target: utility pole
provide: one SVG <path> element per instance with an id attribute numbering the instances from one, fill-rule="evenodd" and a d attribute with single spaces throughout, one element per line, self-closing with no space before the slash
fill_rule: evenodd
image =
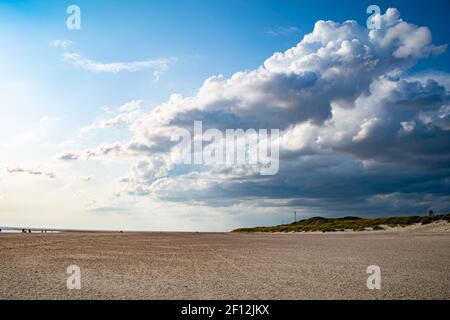
<path id="1" fill-rule="evenodd" d="M 297 221 L 296 216 L 296 209 L 294 212 L 294 223 L 298 222 Z"/>

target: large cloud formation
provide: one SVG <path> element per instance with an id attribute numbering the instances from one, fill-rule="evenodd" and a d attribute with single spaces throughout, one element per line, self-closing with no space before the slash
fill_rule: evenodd
<path id="1" fill-rule="evenodd" d="M 298 207 L 324 214 L 355 213 L 361 214 L 382 213 L 422 213 L 431 208 L 438 211 L 450 209 L 450 105 L 448 101 L 448 75 L 410 75 L 406 72 L 420 59 L 442 53 L 447 47 L 433 45 L 429 29 L 404 22 L 396 9 L 388 9 L 385 14 L 374 18 L 380 20 L 381 30 L 369 30 L 353 21 L 338 23 L 331 21 L 317 21 L 312 32 L 304 36 L 298 45 L 282 53 L 276 53 L 254 71 L 234 73 L 229 79 L 219 75 L 207 79 L 195 95 L 190 97 L 172 95 L 168 101 L 132 122 L 129 128 L 134 135 L 130 142 L 99 146 L 77 155 L 71 154 L 70 159 L 102 156 L 133 157 L 138 158 L 129 175 L 123 179 L 125 191 L 131 194 L 147 195 L 162 200 L 218 206 L 243 204 L 272 207 L 283 206 Z M 204 128 L 280 129 L 280 172 L 273 176 L 263 176 L 248 166 L 181 166 L 173 163 L 173 154 L 179 152 L 177 143 L 170 140 L 174 132 L 180 128 L 191 130 L 196 120 L 202 120 Z"/>

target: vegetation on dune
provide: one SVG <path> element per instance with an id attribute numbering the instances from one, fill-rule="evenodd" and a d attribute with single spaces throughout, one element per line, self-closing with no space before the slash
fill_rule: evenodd
<path id="1" fill-rule="evenodd" d="M 374 230 L 382 230 L 383 226 L 394 227 L 404 227 L 409 225 L 420 224 L 424 225 L 432 222 L 443 221 L 450 222 L 450 214 L 437 214 L 430 216 L 403 216 L 395 217 L 373 218 L 365 218 L 353 217 L 333 218 L 315 217 L 298 221 L 290 224 L 266 227 L 244 228 L 233 230 L 233 232 L 309 232 L 316 231 L 327 232 L 351 230 L 355 231 Z"/>

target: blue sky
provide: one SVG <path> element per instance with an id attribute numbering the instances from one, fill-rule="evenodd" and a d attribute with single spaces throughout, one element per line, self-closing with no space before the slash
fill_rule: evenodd
<path id="1" fill-rule="evenodd" d="M 285 1 L 281 4 L 275 1 L 134 1 L 132 6 L 121 0 L 115 1 L 77 1 L 82 10 L 82 30 L 74 31 L 65 28 L 65 10 L 73 1 L 1 1 L 1 27 L 4 41 L 5 55 L 11 59 L 17 71 L 22 71 L 45 91 L 51 91 L 59 101 L 41 112 L 56 112 L 62 101 L 73 101 L 77 105 L 66 109 L 71 118 L 88 121 L 100 105 L 122 103 L 135 98 L 144 99 L 156 104 L 163 102 L 173 92 L 188 94 L 197 89 L 207 77 L 217 74 L 228 76 L 237 71 L 254 69 L 275 51 L 283 51 L 295 45 L 304 34 L 309 33 L 317 19 L 341 21 L 352 19 L 364 25 L 368 15 L 364 12 L 371 1 L 313 1 Z M 176 57 L 180 60 L 173 65 L 160 83 L 154 85 L 146 72 L 116 75 L 83 73 L 58 61 L 59 51 L 47 45 L 53 39 L 69 39 L 75 42 L 76 49 L 86 55 L 104 62 L 153 59 L 164 57 Z M 447 1 L 433 1 L 432 7 L 425 1 L 377 1 L 382 11 L 390 6 L 398 8 L 402 15 L 417 24 L 428 26 L 433 33 L 434 43 L 449 43 L 444 7 L 448 8 Z M 448 52 L 430 61 L 423 61 L 415 68 L 420 69 L 434 68 L 441 70 L 450 70 Z M 270 32 L 281 32 L 278 36 Z"/>
<path id="2" fill-rule="evenodd" d="M 317 20 L 332 20 L 338 22 L 353 20 L 364 27 L 367 19 L 366 9 L 369 4 L 378 4 L 383 13 L 390 7 L 397 8 L 403 20 L 418 26 L 426 26 L 432 35 L 432 44 L 439 46 L 450 43 L 448 31 L 448 1 L 187 1 L 118 1 L 0 1 L 0 168 L 1 172 L 0 209 L 6 224 L 65 227 L 195 230 L 225 230 L 237 226 L 282 222 L 281 216 L 290 214 L 294 207 L 302 207 L 305 216 L 320 214 L 338 215 L 345 211 L 354 214 L 401 214 L 402 209 L 377 201 L 378 197 L 396 197 L 398 204 L 414 195 L 420 206 L 403 209 L 420 213 L 430 207 L 429 196 L 443 209 L 448 209 L 448 176 L 440 164 L 431 169 L 416 163 L 395 182 L 372 177 L 373 172 L 354 178 L 355 169 L 371 161 L 382 162 L 384 166 L 398 166 L 402 162 L 393 157 L 378 157 L 356 146 L 339 145 L 333 149 L 340 156 L 349 156 L 342 163 L 343 168 L 353 168 L 349 177 L 334 176 L 327 186 L 346 179 L 353 183 L 369 179 L 364 201 L 347 198 L 349 194 L 321 199 L 314 195 L 322 191 L 333 193 L 325 185 L 309 194 L 299 185 L 280 180 L 262 186 L 245 179 L 237 186 L 216 186 L 207 191 L 213 199 L 205 199 L 203 193 L 158 198 L 149 187 L 161 179 L 182 179 L 175 169 L 143 183 L 151 198 L 128 191 L 118 200 L 113 195 L 122 192 L 119 181 L 143 161 L 151 162 L 148 155 L 133 155 L 132 159 L 95 159 L 74 163 L 65 163 L 55 160 L 61 153 L 88 150 L 105 144 L 130 142 L 142 138 L 143 132 L 131 128 L 131 123 L 147 117 L 152 109 L 160 107 L 175 93 L 191 98 L 209 77 L 220 74 L 229 79 L 235 72 L 256 70 L 276 52 L 283 52 L 297 45 L 305 35 L 311 33 Z M 445 88 L 450 68 L 449 51 L 442 50 L 437 54 L 423 54 L 405 59 L 408 66 L 393 64 L 405 79 L 424 79 L 424 73 Z M 165 60 L 164 66 L 131 71 L 111 72 L 95 72 L 63 57 L 67 53 L 76 54 L 80 61 L 89 61 L 102 64 Z M 118 108 L 131 101 L 139 101 L 139 112 L 128 116 L 126 126 L 104 130 L 92 129 L 86 134 L 82 129 L 119 115 Z M 81 30 L 67 30 L 65 9 L 73 3 L 81 8 Z M 27 167 L 26 172 L 40 171 L 55 174 L 55 181 L 45 181 L 34 174 L 13 174 L 11 168 Z M 373 122 L 363 116 L 356 126 L 362 130 L 381 118 L 372 115 Z M 310 185 L 324 184 L 322 175 L 302 178 Z M 423 85 L 416 95 L 436 96 L 433 87 Z M 407 188 L 406 181 L 426 180 L 427 187 Z M 300 155 L 295 165 L 290 163 L 281 170 L 303 170 L 295 166 L 308 160 Z M 437 148 L 449 143 L 444 138 L 428 141 Z M 398 125 L 406 127 L 415 121 L 398 116 Z M 299 122 L 289 124 L 303 131 L 305 118 L 299 116 Z M 53 44 L 54 40 L 72 43 L 65 48 Z M 445 98 L 435 113 L 441 115 L 447 102 Z M 411 88 L 405 99 L 417 100 Z M 163 213 L 168 206 L 178 213 L 171 215 Z M 216 201 L 238 197 L 238 202 Z M 229 190 L 233 188 L 243 195 L 242 199 Z M 247 119 L 241 119 L 235 126 L 245 125 Z M 435 181 L 428 181 L 431 175 L 440 177 Z M 386 185 L 397 185 L 397 193 Z M 157 78 L 154 74 L 155 70 L 162 73 Z M 326 203 L 320 207 L 315 201 Z M 342 204 L 342 209 L 331 209 Z M 196 120 L 206 119 L 206 114 Z M 75 199 L 72 194 L 82 194 Z M 415 36 L 412 30 L 407 36 Z M 63 207 L 68 213 L 60 213 Z"/>

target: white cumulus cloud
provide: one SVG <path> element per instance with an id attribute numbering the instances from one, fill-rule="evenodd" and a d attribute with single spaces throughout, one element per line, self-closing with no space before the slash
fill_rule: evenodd
<path id="1" fill-rule="evenodd" d="M 441 73 L 435 78 L 433 73 L 412 75 L 406 73 L 420 59 L 443 52 L 447 46 L 434 46 L 429 29 L 403 21 L 397 9 L 388 9 L 386 13 L 376 17 L 383 28 L 376 30 L 369 30 L 353 21 L 339 23 L 332 21 L 317 21 L 312 32 L 308 34 L 294 47 L 284 52 L 276 52 L 255 70 L 236 73 L 229 78 L 219 75 L 208 78 L 194 95 L 186 97 L 177 94 L 148 113 L 142 113 L 130 122 L 116 117 L 96 126 L 106 127 L 125 122 L 133 136 L 129 142 L 103 145 L 79 153 L 86 158 L 105 156 L 139 158 L 122 181 L 126 192 L 170 201 L 219 206 L 258 202 L 260 206 L 276 205 L 309 208 L 315 212 L 352 212 L 377 213 L 398 212 L 397 202 L 404 204 L 403 210 L 421 211 L 432 206 L 450 210 L 450 169 L 450 109 L 448 101 L 448 75 Z M 205 130 L 212 127 L 221 130 L 231 128 L 280 129 L 280 171 L 276 176 L 264 177 L 248 167 L 210 167 L 180 166 L 173 163 L 171 155 L 178 147 L 170 138 L 177 129 L 184 128 L 192 131 L 193 122 L 201 119 Z"/>

